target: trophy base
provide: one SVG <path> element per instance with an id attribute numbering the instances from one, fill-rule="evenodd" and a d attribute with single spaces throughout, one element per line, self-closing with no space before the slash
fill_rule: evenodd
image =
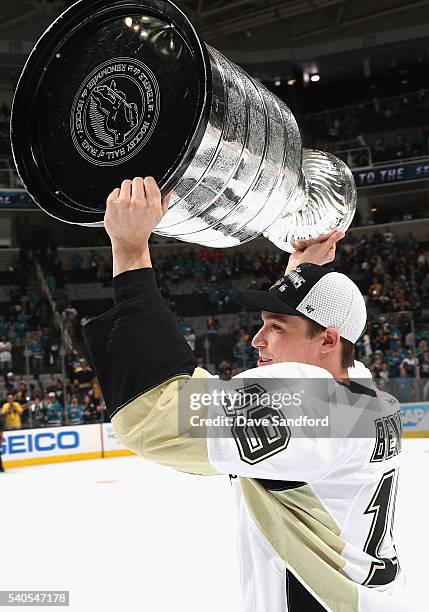
<path id="1" fill-rule="evenodd" d="M 351 224 L 356 210 L 357 192 L 352 172 L 344 162 L 330 153 L 314 150 L 304 149 L 303 154 L 302 173 L 299 186 L 282 214 L 263 234 L 267 238 L 282 250 L 291 253 L 295 250 L 292 244 L 295 240 L 311 239 L 326 234 L 335 229 L 345 232 Z"/>

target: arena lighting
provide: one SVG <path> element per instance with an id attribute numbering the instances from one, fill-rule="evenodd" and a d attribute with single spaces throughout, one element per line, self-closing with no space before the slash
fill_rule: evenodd
<path id="1" fill-rule="evenodd" d="M 131 17 L 126 17 L 124 21 L 125 21 L 125 24 L 129 27 L 131 27 L 133 23 L 133 21 Z"/>
<path id="2" fill-rule="evenodd" d="M 373 208 L 372 207 L 371 212 L 378 212 L 378 208 Z"/>
<path id="3" fill-rule="evenodd" d="M 287 83 L 289 86 L 293 86 L 296 82 L 296 79 L 289 79 L 287 82 Z"/>
<path id="4" fill-rule="evenodd" d="M 315 74 L 311 75 L 310 79 L 312 82 L 316 82 L 320 81 L 320 75 L 318 74 Z"/>
<path id="5" fill-rule="evenodd" d="M 281 85 L 281 81 L 280 79 L 276 79 L 274 83 L 276 87 L 282 86 Z"/>

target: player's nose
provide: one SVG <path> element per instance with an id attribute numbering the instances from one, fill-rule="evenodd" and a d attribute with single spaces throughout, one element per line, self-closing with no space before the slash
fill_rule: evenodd
<path id="1" fill-rule="evenodd" d="M 253 338 L 251 343 L 253 348 L 260 348 L 264 347 L 268 344 L 267 343 L 264 337 L 263 326 L 256 334 Z"/>

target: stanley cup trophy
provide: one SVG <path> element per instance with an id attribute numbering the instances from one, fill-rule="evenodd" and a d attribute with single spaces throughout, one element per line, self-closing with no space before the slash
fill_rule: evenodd
<path id="1" fill-rule="evenodd" d="M 292 240 L 314 238 L 335 228 L 345 231 L 352 221 L 356 205 L 356 190 L 351 170 L 333 154 L 303 149 L 297 124 L 286 104 L 214 49 L 201 42 L 188 18 L 169 0 L 81 0 L 64 12 L 40 38 L 26 63 L 18 83 L 12 111 L 11 136 L 16 168 L 31 197 L 45 212 L 62 221 L 85 226 L 102 226 L 107 194 L 127 177 L 154 176 L 164 195 L 173 192 L 168 211 L 154 233 L 211 247 L 233 247 L 263 234 L 281 249 L 292 252 Z"/>

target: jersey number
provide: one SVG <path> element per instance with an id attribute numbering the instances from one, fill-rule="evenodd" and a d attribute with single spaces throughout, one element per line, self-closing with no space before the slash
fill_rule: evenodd
<path id="1" fill-rule="evenodd" d="M 378 559 L 372 563 L 369 574 L 363 585 L 370 587 L 375 587 L 388 584 L 395 579 L 399 571 L 399 565 L 397 557 L 389 558 L 379 557 L 379 550 L 388 528 L 389 510 L 395 502 L 397 487 L 397 480 L 395 477 L 395 470 L 391 470 L 383 475 L 373 496 L 364 514 L 374 514 L 369 534 L 363 551 Z M 391 518 L 390 533 L 392 533 L 393 527 L 394 511 L 390 512 Z M 393 488 L 395 484 L 395 489 L 393 494 Z"/>
<path id="2" fill-rule="evenodd" d="M 257 383 L 235 390 L 244 395 L 245 401 L 241 404 L 239 409 L 234 408 L 226 403 L 223 404 L 226 414 L 232 416 L 245 416 L 245 422 L 236 419 L 232 428 L 232 433 L 238 448 L 241 459 L 250 464 L 255 464 L 285 449 L 289 442 L 291 433 L 288 426 L 278 422 L 274 418 L 281 419 L 285 418 L 281 410 L 260 403 L 260 396 L 267 391 Z"/>

